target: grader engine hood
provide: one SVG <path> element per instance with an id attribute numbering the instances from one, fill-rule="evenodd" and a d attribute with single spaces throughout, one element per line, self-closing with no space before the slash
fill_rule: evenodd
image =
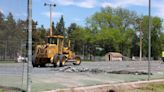
<path id="1" fill-rule="evenodd" d="M 39 57 L 47 57 L 47 51 L 48 53 L 47 49 L 47 45 L 38 45 L 36 49 L 36 56 Z"/>
<path id="2" fill-rule="evenodd" d="M 38 45 L 36 51 L 36 56 L 42 58 L 49 58 L 53 57 L 56 52 L 57 54 L 57 46 L 53 44 L 48 44 L 46 45 Z"/>

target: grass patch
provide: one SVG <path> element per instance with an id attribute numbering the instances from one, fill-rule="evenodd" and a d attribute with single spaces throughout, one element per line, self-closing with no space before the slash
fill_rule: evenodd
<path id="1" fill-rule="evenodd" d="M 11 87 L 0 87 L 0 92 L 25 92 L 25 91 L 19 88 Z"/>
<path id="2" fill-rule="evenodd" d="M 137 88 L 127 89 L 121 89 L 117 92 L 164 92 L 164 83 L 152 83 L 154 84 L 149 84 L 141 85 L 141 86 Z"/>
<path id="3" fill-rule="evenodd" d="M 164 92 L 164 83 L 160 84 L 156 84 L 158 83 L 154 84 L 150 84 L 145 87 L 138 88 L 142 90 L 147 90 L 151 92 Z"/>
<path id="4" fill-rule="evenodd" d="M 4 92 L 4 90 L 2 89 L 0 89 L 0 92 Z"/>
<path id="5" fill-rule="evenodd" d="M 0 61 L 0 65 L 2 62 L 2 64 L 5 63 L 16 63 L 16 61 Z"/>

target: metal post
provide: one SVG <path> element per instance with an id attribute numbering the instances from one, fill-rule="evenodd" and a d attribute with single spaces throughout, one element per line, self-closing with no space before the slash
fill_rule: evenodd
<path id="1" fill-rule="evenodd" d="M 28 56 L 27 69 L 27 92 L 31 92 L 31 85 L 30 72 L 30 68 L 32 60 L 32 0 L 28 0 Z"/>
<path id="2" fill-rule="evenodd" d="M 50 34 L 52 37 L 52 7 L 50 5 Z"/>
<path id="3" fill-rule="evenodd" d="M 151 66 L 150 62 L 151 58 L 151 0 L 149 0 L 149 30 L 148 41 L 149 39 L 148 44 L 148 80 L 150 80 L 150 76 L 151 70 L 150 68 Z"/>
<path id="4" fill-rule="evenodd" d="M 23 42 L 23 40 L 21 40 L 20 43 L 20 53 L 22 57 L 23 55 L 23 46 L 22 48 L 23 44 L 22 46 Z"/>
<path id="5" fill-rule="evenodd" d="M 5 58 L 4 58 L 6 62 L 7 60 L 7 44 L 8 40 L 6 40 L 5 43 Z"/>
<path id="6" fill-rule="evenodd" d="M 55 8 L 56 4 L 49 4 L 45 3 L 44 6 L 47 6 L 47 4 L 50 8 L 50 36 L 52 36 L 52 6 L 54 6 Z"/>
<path id="7" fill-rule="evenodd" d="M 141 28 L 142 22 L 140 20 L 140 61 L 142 61 L 142 26 Z"/>

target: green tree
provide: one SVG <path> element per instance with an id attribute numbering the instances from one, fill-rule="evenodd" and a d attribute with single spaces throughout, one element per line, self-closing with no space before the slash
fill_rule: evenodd
<path id="1" fill-rule="evenodd" d="M 53 35 L 58 35 L 59 33 L 57 30 L 55 26 L 55 24 L 56 23 L 52 22 L 52 27 Z"/>
<path id="2" fill-rule="evenodd" d="M 124 55 L 129 56 L 131 56 L 132 52 L 131 50 L 132 46 L 131 45 L 133 41 L 132 39 L 134 38 L 135 32 L 134 28 L 136 23 L 136 21 L 135 21 L 138 17 L 136 13 L 128 10 L 126 9 L 120 8 L 116 8 L 106 7 L 108 8 L 103 8 L 101 11 L 96 13 L 87 19 L 87 25 L 91 30 L 94 34 L 95 36 L 96 34 L 97 41 L 99 44 L 104 50 L 104 54 L 110 51 L 115 51 L 120 52 Z M 127 48 L 128 47 L 130 48 Z"/>
<path id="3" fill-rule="evenodd" d="M 162 49 L 163 52 L 164 50 L 164 32 L 161 32 L 160 37 L 160 41 Z"/>
<path id="4" fill-rule="evenodd" d="M 56 29 L 58 32 L 57 31 L 58 35 L 65 35 L 65 26 L 64 19 L 63 15 L 62 15 L 59 22 L 56 24 Z"/>
<path id="5" fill-rule="evenodd" d="M 154 59 L 158 59 L 159 55 L 160 56 L 162 48 L 162 44 L 164 44 L 160 41 L 160 37 L 162 28 L 162 20 L 158 17 L 152 17 L 152 24 L 151 37 L 151 41 L 152 55 L 151 55 Z M 148 56 L 148 16 L 144 16 L 143 19 L 143 52 L 144 56 Z"/>
<path id="6" fill-rule="evenodd" d="M 3 30 L 5 30 L 4 17 L 4 15 L 1 11 L 0 14 L 0 38 L 2 38 L 3 34 Z"/>
<path id="7" fill-rule="evenodd" d="M 43 25 L 40 26 L 42 27 L 37 28 L 38 32 L 40 37 L 39 37 L 41 42 L 44 42 L 45 38 L 47 35 L 46 29 L 45 29 Z"/>
<path id="8" fill-rule="evenodd" d="M 15 21 L 13 16 L 11 12 L 10 12 L 7 17 L 6 22 L 6 33 L 3 35 L 6 37 L 3 37 L 7 40 L 12 40 L 12 38 L 15 34 L 14 35 L 16 26 L 16 21 Z"/>
<path id="9" fill-rule="evenodd" d="M 76 30 L 77 26 L 77 24 L 75 23 L 71 23 L 67 30 L 69 38 L 71 34 L 71 33 Z"/>

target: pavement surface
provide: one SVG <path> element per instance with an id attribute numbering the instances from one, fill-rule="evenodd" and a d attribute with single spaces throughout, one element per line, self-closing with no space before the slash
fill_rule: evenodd
<path id="1" fill-rule="evenodd" d="M 32 92 L 36 92 L 45 91 L 63 88 L 77 87 L 90 86 L 104 84 L 122 83 L 123 82 L 138 81 L 147 80 L 148 76 L 147 73 L 148 67 L 148 62 L 144 61 L 141 62 L 137 61 L 110 62 L 106 62 L 100 61 L 102 62 L 82 62 L 80 66 L 75 66 L 71 63 L 66 63 L 66 66 L 62 67 L 59 67 L 55 68 L 50 65 L 47 65 L 47 67 L 42 68 L 32 68 L 31 66 L 31 70 L 32 88 Z M 20 63 L 2 63 L 4 64 L 0 64 L 0 84 L 1 86 L 5 86 L 16 87 L 25 89 L 26 87 L 26 75 L 27 69 L 26 64 Z M 152 79 L 164 79 L 164 64 L 159 61 L 151 61 L 151 71 L 152 75 L 149 77 Z M 118 70 L 119 72 L 121 74 L 118 74 Z"/>
<path id="2" fill-rule="evenodd" d="M 164 87 L 164 79 L 159 79 L 161 80 L 155 80 L 145 81 L 129 82 L 123 83 L 109 84 L 105 84 L 92 86 L 80 87 L 69 88 L 63 89 L 59 89 L 48 91 L 43 91 L 46 92 L 163 92 L 164 90 L 163 85 Z"/>

